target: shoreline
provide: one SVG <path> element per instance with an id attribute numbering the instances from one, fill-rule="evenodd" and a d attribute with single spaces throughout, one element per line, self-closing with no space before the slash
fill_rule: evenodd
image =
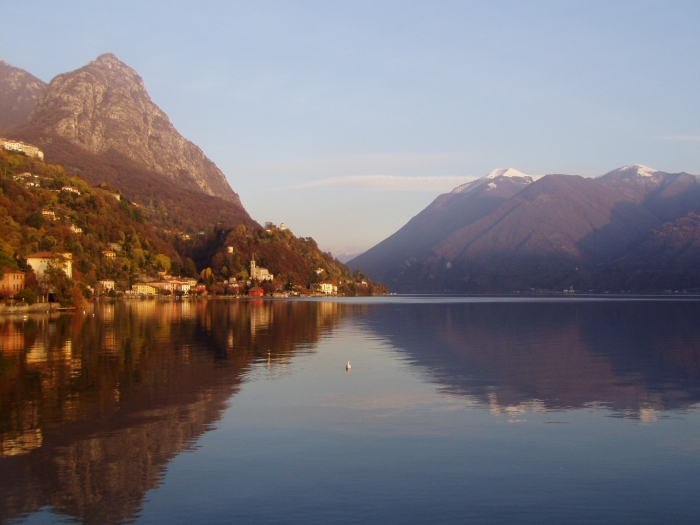
<path id="1" fill-rule="evenodd" d="M 310 299 L 351 300 L 386 299 L 390 298 L 403 299 L 457 299 L 462 298 L 485 299 L 519 299 L 526 301 L 531 299 L 562 300 L 681 300 L 693 301 L 700 300 L 700 292 L 592 293 L 579 293 L 543 292 L 539 293 L 446 294 L 398 294 L 394 293 L 366 296 L 310 295 L 282 296 L 230 296 L 220 295 L 193 297 L 154 296 L 128 296 L 113 298 L 102 297 L 89 302 L 84 308 L 78 309 L 74 307 L 61 307 L 59 303 L 36 303 L 32 305 L 16 305 L 10 306 L 0 305 L 0 317 L 20 316 L 30 314 L 41 314 L 74 313 L 80 310 L 86 312 L 93 309 L 98 303 L 115 303 L 122 300 L 130 300 L 168 302 L 201 302 L 213 300 L 218 301 L 257 301 L 306 300 Z"/>

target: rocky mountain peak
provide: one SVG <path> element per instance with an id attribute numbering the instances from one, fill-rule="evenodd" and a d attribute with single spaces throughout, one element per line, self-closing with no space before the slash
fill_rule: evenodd
<path id="1" fill-rule="evenodd" d="M 150 98 L 139 74 L 112 54 L 107 52 L 78 70 L 56 76 L 44 91 L 38 104 L 28 119 L 28 125 L 45 136 L 56 136 L 95 154 L 118 153 L 141 167 L 168 177 L 181 186 L 240 204 L 239 198 L 230 187 L 223 173 L 204 154 L 197 146 L 180 135 L 167 116 Z"/>
<path id="2" fill-rule="evenodd" d="M 0 130 L 8 129 L 22 123 L 28 116 L 37 104 L 41 93 L 46 88 L 46 83 L 22 69 L 14 67 L 0 59 Z"/>

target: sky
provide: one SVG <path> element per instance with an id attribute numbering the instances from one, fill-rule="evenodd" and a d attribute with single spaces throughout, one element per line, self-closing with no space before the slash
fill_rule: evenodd
<path id="1" fill-rule="evenodd" d="M 663 171 L 700 173 L 700 2 L 694 1 L 393 1 L 198 1 L 0 0 L 4 21 L 0 37 L 0 58 L 45 80 L 80 67 L 108 51 L 139 72 L 153 101 L 164 110 L 180 133 L 196 144 L 218 165 L 252 217 L 259 222 L 285 223 L 296 235 L 312 237 L 333 255 L 364 251 L 396 231 L 440 194 L 503 166 L 531 174 L 561 173 L 596 176 L 627 164 L 643 164 Z"/>

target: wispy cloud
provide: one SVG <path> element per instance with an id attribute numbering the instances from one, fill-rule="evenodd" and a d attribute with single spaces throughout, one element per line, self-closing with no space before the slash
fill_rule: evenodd
<path id="1" fill-rule="evenodd" d="M 261 177 L 273 177 L 277 179 L 281 177 L 343 177 L 356 176 L 363 173 L 388 173 L 402 176 L 408 173 L 419 175 L 426 172 L 449 172 L 462 171 L 470 155 L 464 153 L 402 154 L 372 154 L 326 157 L 315 157 L 303 159 L 232 166 L 226 168 L 236 175 L 249 175 Z"/>
<path id="2" fill-rule="evenodd" d="M 680 135 L 662 136 L 661 139 L 669 141 L 688 142 L 700 142 L 700 134 L 693 135 L 692 133 L 687 135 Z"/>
<path id="3" fill-rule="evenodd" d="M 346 187 L 371 191 L 402 192 L 447 192 L 460 185 L 475 179 L 477 177 L 459 176 L 410 176 L 388 175 L 357 175 L 351 176 L 331 177 L 289 186 L 282 189 L 294 189 L 340 187 Z"/>

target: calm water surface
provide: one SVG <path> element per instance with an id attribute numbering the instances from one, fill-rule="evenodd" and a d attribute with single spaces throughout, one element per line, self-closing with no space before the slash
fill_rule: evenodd
<path id="1" fill-rule="evenodd" d="M 93 314 L 0 319 L 0 523 L 406 523 L 698 523 L 700 514 L 700 300 L 539 300 L 403 297 L 386 297 L 362 300 L 187 302 L 130 301 L 96 306 Z"/>

